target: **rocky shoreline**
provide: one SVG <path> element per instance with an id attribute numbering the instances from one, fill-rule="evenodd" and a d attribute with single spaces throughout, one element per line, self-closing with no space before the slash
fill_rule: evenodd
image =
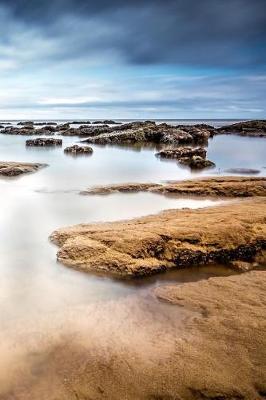
<path id="1" fill-rule="evenodd" d="M 159 214 L 127 221 L 108 223 L 81 225 L 57 230 L 51 236 L 51 240 L 59 246 L 58 260 L 68 266 L 88 272 L 93 271 L 109 273 L 122 277 L 144 276 L 173 268 L 188 267 L 192 265 L 204 265 L 215 262 L 228 264 L 232 261 L 244 261 L 253 262 L 255 258 L 265 247 L 266 228 L 265 221 L 266 206 L 265 197 L 265 179 L 259 180 L 254 179 L 229 178 L 228 183 L 224 177 L 222 181 L 213 179 L 184 182 L 171 186 L 175 190 L 175 194 L 180 193 L 179 188 L 184 185 L 188 188 L 183 191 L 187 194 L 194 184 L 195 189 L 194 194 L 204 194 L 209 197 L 214 193 L 231 198 L 236 193 L 241 197 L 255 196 L 251 199 L 231 202 L 230 204 L 195 210 L 170 210 Z M 168 192 L 160 186 L 154 186 L 152 191 Z M 143 190 L 151 190 L 146 185 Z M 220 185 L 220 192 L 216 190 Z M 209 187 L 209 192 L 205 191 Z"/>
<path id="2" fill-rule="evenodd" d="M 232 134 L 255 137 L 266 137 L 266 121 L 262 120 L 246 121 L 218 128 L 206 124 L 186 125 L 179 125 L 173 126 L 166 123 L 157 124 L 153 121 L 146 121 L 142 122 L 138 121 L 121 124 L 111 120 L 104 120 L 102 121 L 75 121 L 59 124 L 52 122 L 44 122 L 44 123 L 29 121 L 18 123 L 17 126 L 2 126 L 0 133 L 9 135 L 52 135 L 56 132 L 64 136 L 74 136 L 83 137 L 85 142 L 105 145 L 110 144 L 158 143 L 175 145 L 186 144 L 190 144 L 195 145 L 208 143 L 209 138 L 221 134 Z M 78 127 L 73 128 L 69 125 L 77 125 L 82 124 Z"/>

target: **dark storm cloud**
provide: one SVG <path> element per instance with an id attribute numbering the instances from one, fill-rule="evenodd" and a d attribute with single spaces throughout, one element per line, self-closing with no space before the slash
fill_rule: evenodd
<path id="1" fill-rule="evenodd" d="M 45 56 L 59 60 L 75 58 L 81 58 L 101 52 L 108 52 L 109 56 L 114 53 L 130 64 L 168 64 L 207 67 L 229 67 L 264 68 L 266 60 L 266 5 L 265 0 L 149 0 L 108 0 L 89 1 L 79 0 L 55 0 L 51 1 L 29 0 L 0 0 L 0 5 L 7 10 L 9 18 L 39 30 L 43 36 L 56 41 L 57 45 L 56 50 Z M 8 20 L 5 31 L 6 41 L 14 26 L 8 27 Z"/>

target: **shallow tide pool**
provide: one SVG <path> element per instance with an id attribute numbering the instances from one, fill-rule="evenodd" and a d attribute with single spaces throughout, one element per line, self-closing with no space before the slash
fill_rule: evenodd
<path id="1" fill-rule="evenodd" d="M 50 322 L 54 330 L 56 314 L 64 315 L 76 308 L 127 297 L 139 293 L 145 294 L 151 287 L 169 282 L 182 283 L 219 275 L 227 275 L 233 272 L 225 268 L 216 266 L 169 272 L 142 280 L 122 281 L 90 274 L 85 274 L 65 267 L 56 262 L 56 247 L 49 242 L 49 235 L 57 228 L 74 224 L 126 219 L 158 212 L 165 209 L 189 207 L 194 208 L 211 206 L 217 204 L 217 200 L 178 199 L 150 193 L 120 194 L 113 194 L 109 196 L 83 196 L 78 193 L 91 186 L 130 182 L 161 182 L 167 180 L 186 179 L 200 175 L 223 175 L 227 168 L 243 167 L 260 169 L 260 175 L 266 175 L 264 156 L 266 152 L 265 140 L 232 136 L 219 136 L 209 141 L 208 158 L 216 163 L 216 168 L 198 174 L 192 174 L 189 169 L 181 167 L 174 161 L 161 161 L 155 157 L 156 149 L 152 147 L 135 147 L 93 146 L 94 155 L 85 157 L 75 157 L 64 154 L 63 148 L 79 141 L 78 137 L 63 138 L 63 146 L 51 149 L 24 147 L 27 137 L 0 135 L 0 161 L 41 162 L 49 165 L 34 174 L 25 175 L 18 178 L 0 178 L 0 308 L 0 337 L 9 338 L 8 346 L 3 340 L 4 353 L 0 369 L 0 392 L 1 390 L 1 377 L 5 381 L 4 371 L 13 370 L 17 362 L 17 354 L 25 347 L 26 354 L 30 354 L 37 342 L 24 346 L 22 337 L 33 338 L 37 331 L 39 340 L 44 334 L 34 328 L 44 319 Z M 117 325 L 128 324 L 118 312 L 115 316 Z M 155 320 L 164 305 L 156 307 Z M 93 312 L 90 316 L 92 326 L 95 318 Z M 101 313 L 101 308 L 97 307 L 97 319 Z M 69 324 L 75 326 L 75 315 Z M 138 312 L 134 306 L 133 313 Z"/>

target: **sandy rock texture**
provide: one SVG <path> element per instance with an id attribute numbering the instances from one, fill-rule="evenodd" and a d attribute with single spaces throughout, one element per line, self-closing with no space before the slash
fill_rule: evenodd
<path id="1" fill-rule="evenodd" d="M 24 174 L 38 171 L 39 169 L 44 167 L 48 165 L 47 164 L 33 163 L 29 163 L 9 162 L 0 162 L 0 176 L 8 176 L 6 177 L 18 176 Z"/>
<path id="2" fill-rule="evenodd" d="M 252 271 L 237 276 L 213 278 L 203 281 L 176 286 L 159 287 L 155 291 L 156 297 L 186 309 L 199 313 L 199 317 L 193 319 L 187 327 L 188 331 L 187 341 L 190 345 L 187 353 L 181 358 L 183 362 L 187 357 L 191 359 L 191 370 L 187 372 L 189 379 L 194 376 L 190 384 L 191 394 L 191 399 L 264 399 L 266 394 L 266 321 L 265 317 L 266 297 L 265 291 L 266 285 L 266 271 Z M 195 373 L 195 367 L 198 367 L 198 377 Z"/>
<path id="3" fill-rule="evenodd" d="M 185 196 L 216 197 L 241 197 L 262 196 L 266 196 L 266 178 L 240 177 L 216 177 L 214 178 L 203 178 L 199 179 L 173 182 L 169 182 L 164 184 L 144 183 L 128 183 L 93 187 L 81 192 L 81 194 L 87 195 L 94 194 L 98 195 L 105 194 L 109 194 L 117 192 L 123 192 L 127 193 L 132 192 L 148 191 L 166 195 Z"/>
<path id="4" fill-rule="evenodd" d="M 265 248 L 266 242 L 266 204 L 265 197 L 257 197 L 205 209 L 191 210 L 169 210 L 156 215 L 120 222 L 93 224 L 83 224 L 57 230 L 51 236 L 51 240 L 59 246 L 58 260 L 68 266 L 88 272 L 93 271 L 106 272 L 123 277 L 142 276 L 153 274 L 168 269 L 186 267 L 211 263 L 228 263 L 235 260 L 250 261 Z"/>

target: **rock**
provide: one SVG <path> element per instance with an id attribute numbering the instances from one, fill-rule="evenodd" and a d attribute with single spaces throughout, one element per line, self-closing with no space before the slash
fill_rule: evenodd
<path id="1" fill-rule="evenodd" d="M 44 126 L 48 125 L 51 126 L 55 126 L 58 124 L 55 122 L 34 122 L 34 126 Z"/>
<path id="2" fill-rule="evenodd" d="M 180 159 L 179 162 L 182 164 L 187 165 L 192 169 L 198 169 L 211 168 L 215 167 L 215 163 L 200 156 L 195 155 L 191 157 L 193 158 L 185 157 Z"/>
<path id="3" fill-rule="evenodd" d="M 228 177 L 218 177 L 214 178 L 204 178 L 173 182 L 166 182 L 165 184 L 145 183 L 128 183 L 111 185 L 94 187 L 81 192 L 81 194 L 109 194 L 115 192 L 146 192 L 146 191 L 164 195 L 174 195 L 177 197 L 190 196 L 197 196 L 211 198 L 219 197 L 220 198 L 228 198 L 237 197 L 241 198 L 257 196 L 266 197 L 266 178 Z"/>
<path id="4" fill-rule="evenodd" d="M 6 126 L 0 125 L 0 129 L 4 129 L 5 127 Z"/>
<path id="5" fill-rule="evenodd" d="M 113 120 L 106 120 L 100 121 L 102 120 L 98 120 L 93 122 L 94 125 L 99 124 L 115 125 L 117 124 L 119 125 L 120 123 Z"/>
<path id="6" fill-rule="evenodd" d="M 214 127 L 207 125 L 203 124 L 200 124 L 192 126 L 181 125 L 177 127 L 179 128 L 190 134 L 193 138 L 195 143 L 207 143 L 209 138 L 213 136 L 215 132 L 216 134 L 216 130 Z"/>
<path id="7" fill-rule="evenodd" d="M 81 154 L 91 154 L 93 153 L 93 149 L 91 147 L 87 146 L 82 146 L 75 145 L 68 147 L 64 149 L 64 152 L 76 155 Z"/>
<path id="8" fill-rule="evenodd" d="M 85 195 L 89 194 L 104 195 L 118 192 L 123 193 L 130 193 L 139 192 L 152 191 L 152 189 L 158 188 L 162 186 L 163 185 L 158 184 L 142 183 L 127 183 L 123 184 L 118 184 L 102 186 L 90 188 L 84 191 L 80 192 L 80 194 L 84 194 Z"/>
<path id="9" fill-rule="evenodd" d="M 201 147 L 194 148 L 192 147 L 181 147 L 177 148 L 171 149 L 166 149 L 159 152 L 155 155 L 161 158 L 177 159 L 178 160 L 184 158 L 190 158 L 194 156 L 198 156 L 204 158 L 206 158 L 207 153 L 205 149 Z"/>
<path id="10" fill-rule="evenodd" d="M 89 121 L 72 121 L 74 122 L 70 122 L 70 124 L 75 125 L 80 125 L 81 124 L 85 125 L 89 125 L 92 123 Z"/>
<path id="11" fill-rule="evenodd" d="M 254 258 L 266 245 L 266 225 L 265 221 L 266 203 L 264 198 L 256 197 L 228 204 L 194 210 L 170 210 L 159 214 L 127 221 L 95 224 L 84 224 L 57 230 L 51 236 L 52 241 L 60 247 L 58 254 L 58 260 L 68 266 L 88 272 L 93 271 L 105 272 L 124 277 L 129 277 L 150 275 L 167 269 L 188 267 L 194 265 L 205 265 L 211 263 L 225 264 L 237 260 L 252 262 Z"/>
<path id="12" fill-rule="evenodd" d="M 237 123 L 219 128 L 218 127 L 217 132 L 220 134 L 235 134 L 243 136 L 264 137 L 266 137 L 266 120 L 252 120 L 250 121 L 246 121 Z"/>
<path id="13" fill-rule="evenodd" d="M 58 131 L 64 131 L 70 128 L 70 124 L 68 123 L 63 123 L 65 124 L 58 125 L 57 128 Z"/>
<path id="14" fill-rule="evenodd" d="M 259 174 L 260 172 L 261 171 L 257 169 L 243 168 L 229 168 L 231 169 L 226 169 L 225 171 L 226 173 L 239 174 Z"/>
<path id="15" fill-rule="evenodd" d="M 96 136 L 102 133 L 104 133 L 109 129 L 108 125 L 93 126 L 89 126 L 83 125 L 77 128 L 70 128 L 62 131 L 59 133 L 63 136 L 70 136 L 89 137 Z"/>
<path id="16" fill-rule="evenodd" d="M 194 148 L 190 147 L 180 147 L 175 149 L 169 149 L 163 150 L 155 155 L 161 158 L 168 158 L 177 159 L 181 164 L 189 166 L 192 169 L 200 169 L 214 167 L 215 165 L 214 163 L 206 159 L 206 150 L 201 147 Z"/>
<path id="17" fill-rule="evenodd" d="M 8 135 L 22 135 L 26 136 L 41 135 L 53 135 L 56 130 L 56 128 L 51 126 L 46 126 L 35 130 L 33 126 L 24 126 L 21 128 L 10 126 L 12 127 L 5 127 L 0 133 Z"/>
<path id="18" fill-rule="evenodd" d="M 62 139 L 48 138 L 35 138 L 37 139 L 27 140 L 26 141 L 26 146 L 61 146 L 62 144 Z"/>
<path id="19" fill-rule="evenodd" d="M 4 176 L 11 177 L 18 176 L 27 173 L 35 172 L 44 167 L 48 165 L 44 164 L 36 163 L 29 163 L 9 162 L 0 162 L 0 176 Z"/>
<path id="20" fill-rule="evenodd" d="M 23 121 L 25 122 L 22 121 L 17 124 L 19 127 L 19 125 L 26 126 L 33 126 L 34 124 L 34 122 L 32 121 Z"/>
<path id="21" fill-rule="evenodd" d="M 196 128 L 192 126 L 186 127 L 186 130 L 163 123 L 158 125 L 152 121 L 140 122 L 138 121 L 114 127 L 108 127 L 97 135 L 86 140 L 88 143 L 107 144 L 122 144 L 145 143 L 179 144 L 188 143 L 193 144 L 207 142 L 212 133 L 210 132 L 204 126 L 204 129 Z"/>
<path id="22" fill-rule="evenodd" d="M 255 268 L 256 268 L 257 264 L 255 263 L 248 262 L 244 261 L 232 261 L 230 264 L 230 266 L 238 271 L 245 272 L 252 270 Z"/>

